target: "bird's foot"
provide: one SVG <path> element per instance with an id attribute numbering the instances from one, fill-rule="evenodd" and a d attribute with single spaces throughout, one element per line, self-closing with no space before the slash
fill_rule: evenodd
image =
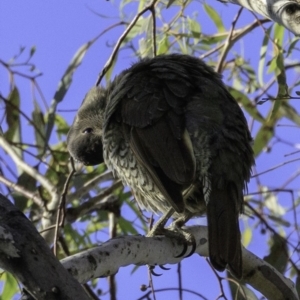
<path id="1" fill-rule="evenodd" d="M 146 236 L 149 237 L 153 237 L 159 235 L 165 235 L 165 231 L 166 229 L 164 228 L 166 224 L 169 219 L 173 214 L 174 213 L 174 209 L 172 208 L 165 213 L 164 214 L 154 225 L 150 231 Z"/>
<path id="2" fill-rule="evenodd" d="M 182 252 L 178 255 L 175 257 L 178 258 L 184 256 L 186 258 L 192 255 L 195 251 L 197 244 L 195 239 L 193 235 L 190 233 L 181 228 L 175 220 L 166 230 L 169 232 L 166 236 L 172 237 L 175 238 L 183 244 L 183 248 Z M 188 246 L 192 246 L 192 248 L 188 254 L 186 255 L 188 248 Z"/>
<path id="3" fill-rule="evenodd" d="M 181 253 L 174 257 L 178 258 L 183 256 L 188 257 L 192 255 L 195 251 L 196 247 L 196 241 L 194 237 L 191 233 L 187 232 L 183 229 L 179 227 L 171 225 L 170 227 L 166 228 L 157 227 L 159 228 L 154 230 L 152 229 L 147 235 L 147 237 L 152 237 L 156 235 L 163 235 L 172 239 L 176 239 L 179 243 L 183 245 L 183 249 Z M 192 248 L 190 252 L 186 255 L 188 248 L 188 246 L 192 246 Z"/>
<path id="4" fill-rule="evenodd" d="M 194 236 L 190 233 L 181 228 L 190 217 L 191 216 L 187 214 L 177 219 L 167 228 L 164 227 L 167 222 L 174 212 L 174 208 L 171 208 L 155 223 L 151 230 L 147 235 L 147 237 L 153 237 L 159 235 L 163 235 L 167 237 L 175 239 L 180 242 L 183 246 L 183 250 L 180 254 L 176 256 L 178 258 L 184 256 L 188 250 L 188 246 L 192 246 L 191 250 L 185 257 L 191 256 L 195 251 L 197 245 Z"/>

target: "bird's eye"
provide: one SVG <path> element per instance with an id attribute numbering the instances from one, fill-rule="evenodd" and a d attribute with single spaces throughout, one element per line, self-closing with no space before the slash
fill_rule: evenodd
<path id="1" fill-rule="evenodd" d="M 88 134 L 93 132 L 93 129 L 91 128 L 85 128 L 83 131 L 84 134 Z"/>

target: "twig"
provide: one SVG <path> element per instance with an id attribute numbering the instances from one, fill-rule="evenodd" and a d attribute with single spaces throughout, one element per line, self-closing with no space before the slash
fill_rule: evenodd
<path id="1" fill-rule="evenodd" d="M 56 225 L 54 239 L 54 243 L 53 250 L 55 257 L 57 253 L 57 244 L 59 227 L 64 225 L 65 214 L 66 196 L 67 194 L 70 181 L 73 175 L 76 171 L 75 169 L 74 162 L 73 158 L 71 156 L 71 163 L 72 169 L 68 176 L 68 177 L 64 185 L 57 211 Z"/>
<path id="2" fill-rule="evenodd" d="M 0 176 L 0 182 L 1 182 L 10 188 L 18 192 L 24 196 L 30 199 L 36 204 L 40 207 L 44 207 L 45 205 L 45 204 L 41 198 L 34 193 L 31 192 L 25 189 L 25 187 L 13 182 L 1 175 Z"/>
<path id="3" fill-rule="evenodd" d="M 180 261 L 177 266 L 178 282 L 179 296 L 179 300 L 183 300 L 183 293 L 182 280 L 181 263 Z"/>
<path id="4" fill-rule="evenodd" d="M 223 65 L 226 57 L 229 51 L 229 50 L 235 42 L 233 38 L 233 35 L 234 29 L 239 18 L 243 10 L 243 7 L 241 7 L 238 12 L 233 21 L 232 20 L 232 25 L 229 33 L 225 43 L 217 65 L 216 70 L 217 73 L 222 73 Z"/>
<path id="5" fill-rule="evenodd" d="M 92 190 L 95 186 L 99 185 L 99 183 L 107 181 L 114 179 L 114 178 L 111 171 L 109 171 L 99 175 L 85 183 L 82 187 L 75 192 L 70 195 L 69 194 L 68 201 L 70 202 L 76 199 L 78 199 L 82 197 L 84 195 L 88 193 L 88 191 Z"/>
<path id="6" fill-rule="evenodd" d="M 38 181 L 51 195 L 57 190 L 55 186 L 44 176 L 37 171 L 37 170 L 30 166 L 21 159 L 12 148 L 10 144 L 6 141 L 4 137 L 0 135 L 0 145 L 8 154 L 18 167 Z"/>
<path id="7" fill-rule="evenodd" d="M 108 188 L 102 191 L 97 195 L 79 206 L 78 207 L 70 208 L 70 215 L 68 212 L 67 217 L 67 218 L 69 222 L 74 222 L 80 215 L 84 214 L 93 209 L 95 205 L 96 205 L 102 200 L 107 197 L 111 195 L 113 191 L 123 186 L 121 180 L 117 180 L 115 183 Z M 110 199 L 110 203 L 111 203 L 113 199 Z"/>
<path id="8" fill-rule="evenodd" d="M 117 42 L 115 46 L 111 55 L 100 73 L 96 82 L 96 86 L 98 86 L 103 78 L 107 72 L 111 67 L 113 63 L 119 49 L 122 43 L 129 33 L 134 26 L 142 15 L 149 10 L 152 11 L 157 1 L 158 0 L 153 0 L 152 2 L 137 14 L 120 37 Z"/>
<path id="9" fill-rule="evenodd" d="M 295 159 L 281 163 L 271 168 L 269 168 L 269 169 L 256 174 L 251 176 L 252 178 L 257 177 L 272 171 L 278 168 L 294 162 L 297 161 L 299 161 L 300 159 L 300 158 L 297 158 Z"/>
<path id="10" fill-rule="evenodd" d="M 268 19 L 260 19 L 256 21 L 255 21 L 251 24 L 245 27 L 246 28 L 239 29 L 233 32 L 233 36 L 231 42 L 232 44 L 235 43 L 242 38 L 248 33 L 251 31 L 252 31 L 261 24 L 266 23 L 271 21 Z M 226 45 L 226 40 L 224 43 L 199 56 L 200 59 L 203 59 L 218 51 Z"/>
<path id="11" fill-rule="evenodd" d="M 153 6 L 150 11 L 151 11 L 152 17 L 152 34 L 153 48 L 153 52 L 155 58 L 157 55 L 156 38 L 156 14 L 154 4 Z"/>

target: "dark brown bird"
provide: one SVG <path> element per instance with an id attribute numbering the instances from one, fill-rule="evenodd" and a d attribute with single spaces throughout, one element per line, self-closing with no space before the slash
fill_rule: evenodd
<path id="1" fill-rule="evenodd" d="M 223 271 L 227 265 L 237 278 L 242 278 L 241 237 L 238 218 L 243 209 L 243 190 L 250 178 L 251 167 L 254 163 L 253 152 L 251 146 L 251 138 L 244 115 L 238 104 L 225 87 L 220 76 L 199 59 L 186 55 L 171 54 L 142 60 L 123 72 L 106 88 L 93 88 L 87 95 L 80 108 L 68 135 L 68 148 L 72 156 L 87 165 L 94 165 L 104 161 L 130 187 L 139 205 L 149 211 L 166 214 L 180 220 L 182 226 L 189 218 L 207 213 L 209 238 L 209 254 L 212 265 L 219 271 Z"/>

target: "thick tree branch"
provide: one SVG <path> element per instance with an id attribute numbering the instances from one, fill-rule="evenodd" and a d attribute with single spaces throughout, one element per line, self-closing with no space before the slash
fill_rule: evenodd
<path id="1" fill-rule="evenodd" d="M 142 236 L 127 236 L 113 239 L 97 247 L 64 259 L 61 261 L 64 266 L 79 282 L 84 283 L 92 278 L 105 277 L 118 272 L 119 268 L 132 264 L 141 265 L 153 265 L 174 264 L 179 262 L 184 258 L 176 258 L 182 251 L 182 246 L 175 240 L 164 237 L 158 237 L 150 238 Z M 286 278 L 270 265 L 247 250 L 243 248 L 243 283 L 247 283 L 260 292 L 268 299 L 277 300 L 287 299 L 291 300 L 295 300 L 299 299 L 292 281 Z M 192 233 L 198 243 L 195 253 L 204 256 L 208 256 L 207 233 L 207 227 L 201 226 L 188 227 L 188 231 Z"/>
<path id="2" fill-rule="evenodd" d="M 222 0 L 220 2 L 237 4 L 247 9 L 260 14 L 282 25 L 299 37 L 300 33 L 300 0 Z"/>
<path id="3" fill-rule="evenodd" d="M 89 299 L 81 286 L 64 268 L 55 257 L 46 243 L 29 220 L 7 199 L 0 193 L 0 267 L 13 274 L 24 286 L 28 292 L 34 299 L 52 300 L 69 300 L 80 299 L 87 300 Z"/>
<path id="4" fill-rule="evenodd" d="M 183 246 L 178 241 L 161 236 L 152 238 L 141 236 L 129 236 L 112 239 L 97 247 L 61 260 L 62 266 L 57 260 L 29 220 L 20 212 L 4 197 L 0 193 L 0 266 L 13 274 L 22 282 L 31 295 L 37 299 L 88 299 L 80 285 L 63 269 L 62 264 L 80 283 L 85 283 L 93 278 L 104 277 L 117 273 L 120 268 L 131 264 L 146 265 L 174 264 L 179 262 L 184 258 L 175 258 L 182 252 Z M 296 291 L 293 282 L 286 278 L 270 265 L 247 250 L 243 248 L 243 283 L 247 283 L 260 292 L 268 299 L 280 300 L 284 299 L 295 300 L 299 299 Z M 195 253 L 204 256 L 208 256 L 207 235 L 207 228 L 203 226 L 194 226 L 187 229 L 195 238 L 198 243 Z"/>

